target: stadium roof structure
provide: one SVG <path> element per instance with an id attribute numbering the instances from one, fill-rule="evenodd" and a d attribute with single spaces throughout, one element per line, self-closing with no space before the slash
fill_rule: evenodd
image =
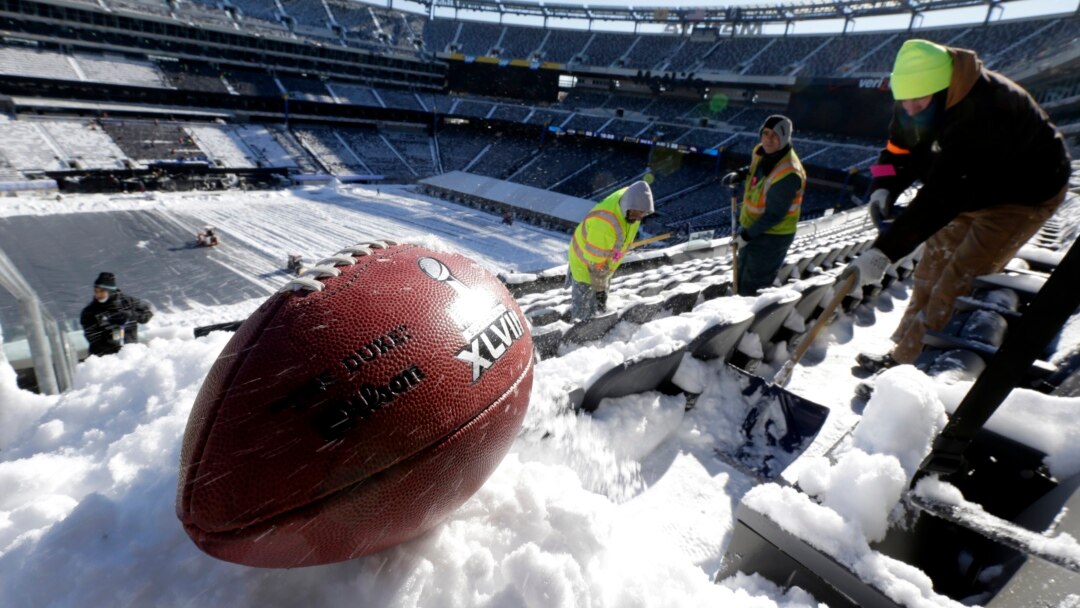
<path id="1" fill-rule="evenodd" d="M 429 15 L 444 10 L 498 13 L 501 17 L 506 14 L 545 19 L 572 19 L 590 21 L 619 21 L 668 25 L 682 28 L 718 26 L 724 24 L 765 23 L 784 23 L 796 21 L 833 19 L 853 20 L 859 18 L 895 15 L 916 15 L 931 11 L 986 6 L 988 21 L 994 9 L 1004 4 L 1020 0 L 880 0 L 828 1 L 801 3 L 791 2 L 748 6 L 648 7 L 591 6 L 587 4 L 570 4 L 505 0 L 409 0 L 425 7 Z"/>

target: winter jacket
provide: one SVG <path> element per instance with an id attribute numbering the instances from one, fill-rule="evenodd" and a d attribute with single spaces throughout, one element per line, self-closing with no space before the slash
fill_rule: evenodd
<path id="1" fill-rule="evenodd" d="M 948 48 L 954 64 L 950 88 L 936 95 L 931 107 L 912 118 L 907 116 L 899 103 L 895 104 L 888 144 L 872 171 L 875 176 L 870 191 L 880 188 L 890 191 L 890 203 L 917 179 L 924 184 L 910 205 L 876 241 L 874 245 L 894 261 L 909 253 L 961 213 L 980 210 L 1002 204 L 1040 205 L 1057 194 L 1067 182 L 1070 170 L 1069 155 L 1063 139 L 1044 112 L 1025 90 L 1004 76 L 985 68 L 973 50 Z"/>
<path id="2" fill-rule="evenodd" d="M 745 193 L 739 221 L 745 238 L 749 240 L 761 234 L 784 235 L 794 234 L 797 228 L 806 181 L 806 173 L 795 151 L 789 146 L 770 155 L 765 154 L 759 143 L 754 149 L 745 188 Z"/>
<path id="3" fill-rule="evenodd" d="M 137 342 L 137 324 L 147 322 L 154 316 L 148 305 L 140 299 L 124 294 L 118 289 L 104 303 L 94 300 L 81 311 L 80 322 L 89 345 L 89 354 L 94 355 L 114 354 L 119 351 L 123 344 Z"/>
<path id="4" fill-rule="evenodd" d="M 596 205 L 575 229 L 568 252 L 570 270 L 574 281 L 581 283 L 592 283 L 591 274 L 610 277 L 621 264 L 623 257 L 633 242 L 640 226 L 640 222 L 628 222 L 620 206 L 620 200 L 626 188 L 613 193 Z"/>

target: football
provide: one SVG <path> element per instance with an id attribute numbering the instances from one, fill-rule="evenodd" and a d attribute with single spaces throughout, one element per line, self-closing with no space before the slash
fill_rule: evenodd
<path id="1" fill-rule="evenodd" d="M 461 254 L 431 251 L 419 245 L 376 242 L 349 248 L 321 261 L 270 298 L 242 324 L 208 372 L 189 417 L 182 445 L 176 508 L 184 529 L 200 549 L 217 558 L 250 566 L 285 568 L 331 563 L 367 555 L 412 539 L 440 523 L 482 485 L 505 455 L 517 435 L 528 405 L 533 373 L 533 346 L 525 318 L 511 295 L 494 275 Z"/>

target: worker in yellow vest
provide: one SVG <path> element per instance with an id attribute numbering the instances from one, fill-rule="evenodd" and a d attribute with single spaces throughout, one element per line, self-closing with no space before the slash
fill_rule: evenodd
<path id="1" fill-rule="evenodd" d="M 642 220 L 654 212 L 653 196 L 649 185 L 643 181 L 636 181 L 628 187 L 616 191 L 597 204 L 576 227 L 569 246 L 569 273 L 571 292 L 571 315 L 575 320 L 591 319 L 595 314 L 606 310 L 607 291 L 613 274 L 621 264 L 636 236 Z"/>
<path id="2" fill-rule="evenodd" d="M 722 182 L 732 187 L 739 179 L 745 179 L 745 190 L 738 228 L 733 230 L 735 242 L 738 248 L 738 295 L 754 295 L 761 289 L 772 285 L 794 239 L 806 182 L 806 173 L 790 142 L 793 128 L 791 119 L 781 115 L 770 115 L 759 130 L 760 142 L 753 150 L 749 166 L 726 175 Z"/>

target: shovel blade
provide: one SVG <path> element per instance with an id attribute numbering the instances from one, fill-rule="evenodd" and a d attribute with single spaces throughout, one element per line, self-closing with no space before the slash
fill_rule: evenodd
<path id="1" fill-rule="evenodd" d="M 808 447 L 823 426 L 828 414 L 828 408 L 803 398 L 763 379 L 738 368 L 728 365 L 738 377 L 748 409 L 742 425 L 744 442 L 732 456 L 743 466 L 757 472 L 758 476 L 765 479 L 775 478 Z"/>

